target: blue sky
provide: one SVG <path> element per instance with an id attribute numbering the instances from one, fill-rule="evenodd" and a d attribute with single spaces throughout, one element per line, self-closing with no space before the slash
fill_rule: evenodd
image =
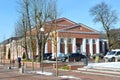
<path id="1" fill-rule="evenodd" d="M 60 12 L 60 17 L 65 17 L 69 19 L 78 23 L 82 23 L 88 26 L 97 30 L 103 30 L 100 24 L 97 23 L 95 24 L 92 19 L 94 18 L 88 14 L 91 14 L 89 13 L 89 9 L 103 1 L 104 1 L 109 5 L 113 8 L 112 9 L 116 10 L 118 14 L 118 17 L 120 17 L 120 3 L 119 5 L 120 1 L 120 0 L 58 0 L 57 4 L 59 12 Z M 1 42 L 6 39 L 7 39 L 12 36 L 14 35 L 14 25 L 18 18 L 17 5 L 16 1 L 20 1 L 18 0 L 0 0 L 0 42 Z M 120 24 L 119 20 L 118 22 L 115 26 L 118 28 Z"/>

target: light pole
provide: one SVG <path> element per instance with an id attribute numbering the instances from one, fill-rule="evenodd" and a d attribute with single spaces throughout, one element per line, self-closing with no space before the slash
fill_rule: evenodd
<path id="1" fill-rule="evenodd" d="M 42 52 L 41 57 L 41 65 L 42 63 L 41 67 L 43 73 L 44 67 L 43 58 L 44 54 L 43 56 L 44 52 L 44 28 L 42 27 L 40 28 L 41 36 L 42 43 L 41 48 L 41 54 Z"/>

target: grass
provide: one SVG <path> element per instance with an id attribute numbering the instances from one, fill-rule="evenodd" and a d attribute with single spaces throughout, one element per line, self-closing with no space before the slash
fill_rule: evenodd
<path id="1" fill-rule="evenodd" d="M 65 65 L 66 66 L 63 66 L 59 69 L 69 70 L 69 66 Z"/>

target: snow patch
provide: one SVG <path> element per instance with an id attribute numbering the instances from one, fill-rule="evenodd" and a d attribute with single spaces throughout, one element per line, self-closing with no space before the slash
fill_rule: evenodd
<path id="1" fill-rule="evenodd" d="M 54 74 L 50 72 L 46 72 L 38 71 L 27 71 L 27 73 L 34 73 L 39 74 L 48 75 L 49 76 Z"/>
<path id="2" fill-rule="evenodd" d="M 99 67 L 110 68 L 120 68 L 120 62 L 107 62 L 105 63 L 89 63 L 88 66 L 85 67 L 89 68 Z"/>
<path id="3" fill-rule="evenodd" d="M 68 78 L 80 80 L 82 79 L 72 76 L 60 76 L 59 77 L 64 78 Z"/>
<path id="4" fill-rule="evenodd" d="M 38 74 L 49 75 L 49 76 L 54 74 L 50 72 L 46 72 L 38 71 L 36 73 Z"/>

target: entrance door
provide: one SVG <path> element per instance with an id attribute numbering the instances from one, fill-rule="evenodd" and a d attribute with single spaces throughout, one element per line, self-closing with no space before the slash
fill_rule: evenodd
<path id="1" fill-rule="evenodd" d="M 81 48 L 82 42 L 82 38 L 76 38 L 76 52 L 81 53 Z"/>
<path id="2" fill-rule="evenodd" d="M 81 44 L 79 43 L 77 43 L 76 46 L 77 49 L 76 50 L 77 53 L 80 53 L 81 51 Z"/>

